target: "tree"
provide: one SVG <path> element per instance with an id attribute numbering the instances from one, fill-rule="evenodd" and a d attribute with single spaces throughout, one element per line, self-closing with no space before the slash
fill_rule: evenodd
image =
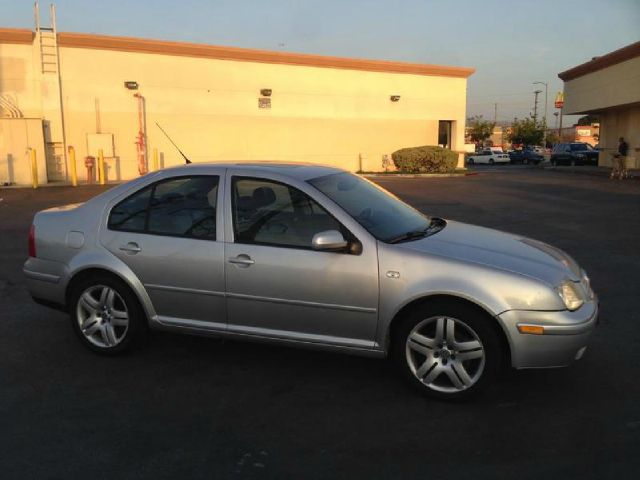
<path id="1" fill-rule="evenodd" d="M 540 123 L 536 123 L 533 118 L 527 118 L 520 120 L 515 118 L 513 122 L 509 133 L 508 134 L 508 140 L 513 144 L 535 145 L 539 145 L 542 143 L 546 126 L 544 121 Z"/>
<path id="2" fill-rule="evenodd" d="M 547 135 L 546 140 L 547 144 L 546 147 L 549 148 L 556 144 L 560 142 L 560 138 L 556 132 L 547 132 Z"/>
<path id="3" fill-rule="evenodd" d="M 472 142 L 476 144 L 481 144 L 492 135 L 495 126 L 495 122 L 490 122 L 483 119 L 482 115 L 478 115 L 467 119 L 468 131 L 468 135 Z"/>
<path id="4" fill-rule="evenodd" d="M 578 119 L 577 124 L 579 126 L 588 126 L 594 123 L 598 123 L 599 119 L 597 115 L 588 114 Z"/>

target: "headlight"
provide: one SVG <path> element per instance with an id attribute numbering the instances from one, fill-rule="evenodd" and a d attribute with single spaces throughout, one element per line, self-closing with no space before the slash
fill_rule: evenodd
<path id="1" fill-rule="evenodd" d="M 579 292 L 574 283 L 570 281 L 566 281 L 558 287 L 558 292 L 564 303 L 567 309 L 571 311 L 575 311 L 583 305 L 584 301 L 581 297 Z"/>

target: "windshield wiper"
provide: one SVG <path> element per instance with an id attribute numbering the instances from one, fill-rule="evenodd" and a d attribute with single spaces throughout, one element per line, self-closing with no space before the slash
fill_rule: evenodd
<path id="1" fill-rule="evenodd" d="M 438 232 L 443 229 L 446 225 L 446 221 L 440 218 L 436 217 L 432 217 L 429 225 L 425 229 L 419 230 L 414 230 L 406 232 L 398 236 L 394 237 L 386 242 L 392 244 L 411 240 L 428 236 Z"/>
<path id="2" fill-rule="evenodd" d="M 407 232 L 386 241 L 391 244 L 418 238 L 423 237 L 427 235 L 428 228 L 423 230 L 416 230 Z"/>

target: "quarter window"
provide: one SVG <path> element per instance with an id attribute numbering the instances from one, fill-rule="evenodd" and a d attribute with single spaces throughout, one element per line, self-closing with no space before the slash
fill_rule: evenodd
<path id="1" fill-rule="evenodd" d="M 155 234 L 216 240 L 216 207 L 219 178 L 215 176 L 196 176 L 175 178 L 157 183 L 136 193 L 114 207 L 110 215 L 108 225 L 110 229 Z"/>
<path id="2" fill-rule="evenodd" d="M 236 177 L 233 181 L 233 220 L 235 243 L 261 244 L 300 248 L 311 248 L 313 236 L 317 233 L 328 230 L 338 230 L 349 239 L 350 235 L 342 225 L 316 202 L 299 190 L 282 183 L 259 179 Z"/>

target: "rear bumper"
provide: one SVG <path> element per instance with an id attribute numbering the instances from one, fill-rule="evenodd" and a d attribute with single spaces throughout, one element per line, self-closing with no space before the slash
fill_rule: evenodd
<path id="1" fill-rule="evenodd" d="M 588 344 L 588 340 L 598 321 L 598 303 L 595 299 L 574 312 L 566 311 L 549 312 L 541 311 L 522 311 L 514 310 L 505 312 L 497 316 L 508 334 L 511 350 L 512 366 L 519 369 L 526 368 L 548 368 L 565 366 L 582 357 Z M 544 335 L 523 334 L 518 331 L 518 325 L 535 325 L 544 327 Z"/>
<path id="2" fill-rule="evenodd" d="M 65 302 L 66 280 L 64 273 L 65 269 L 63 264 L 51 261 L 30 257 L 25 263 L 23 267 L 23 272 L 25 276 L 27 289 L 31 296 L 39 303 L 51 306 L 53 305 L 64 306 Z"/>

